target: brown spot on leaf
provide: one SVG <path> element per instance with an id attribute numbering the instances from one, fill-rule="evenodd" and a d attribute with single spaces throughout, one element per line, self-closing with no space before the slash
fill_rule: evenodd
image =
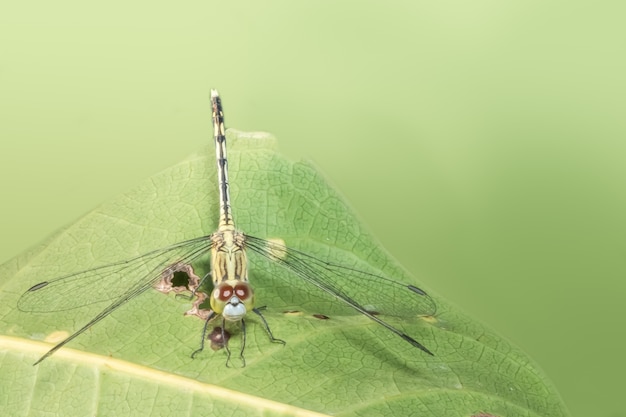
<path id="1" fill-rule="evenodd" d="M 213 329 L 213 330 L 207 337 L 210 341 L 211 349 L 215 351 L 219 350 L 225 347 L 229 340 L 231 335 L 226 329 L 222 330 L 222 327 L 218 326 Z"/>

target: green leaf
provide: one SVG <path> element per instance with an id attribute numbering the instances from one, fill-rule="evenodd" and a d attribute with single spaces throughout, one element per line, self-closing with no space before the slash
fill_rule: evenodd
<path id="1" fill-rule="evenodd" d="M 401 328 L 435 353 L 431 357 L 368 319 L 315 292 L 282 269 L 252 258 L 250 279 L 255 288 L 258 305 L 267 305 L 265 316 L 275 336 L 287 342 L 285 346 L 269 341 L 264 327 L 257 317 L 247 319 L 246 367 L 226 367 L 226 352 L 207 348 L 192 360 L 189 355 L 199 346 L 203 321 L 184 315 L 191 302 L 151 290 L 122 307 L 35 368 L 30 365 L 52 346 L 41 340 L 57 341 L 79 328 L 100 310 L 95 306 L 47 314 L 22 313 L 15 308 L 18 297 L 33 284 L 61 275 L 136 256 L 154 249 L 212 232 L 217 226 L 218 201 L 213 150 L 208 148 L 146 181 L 137 188 L 91 212 L 38 247 L 0 267 L 1 284 L 0 301 L 0 406 L 7 415 L 211 415 L 315 415 L 312 411 L 343 416 L 417 415 L 424 416 L 566 416 L 567 412 L 554 388 L 524 354 L 481 324 L 473 321 L 434 295 L 438 308 L 436 317 L 418 318 L 401 323 Z M 229 131 L 229 164 L 234 217 L 239 229 L 258 237 L 283 239 L 286 244 L 325 259 L 348 264 L 426 289 L 423 283 L 410 276 L 376 243 L 344 202 L 309 163 L 287 161 L 275 151 L 275 139 L 265 134 Z M 236 358 L 241 338 L 234 327 L 231 347 Z M 329 317 L 326 321 L 313 314 L 323 314 Z M 79 292 L 76 297 L 90 297 Z"/>

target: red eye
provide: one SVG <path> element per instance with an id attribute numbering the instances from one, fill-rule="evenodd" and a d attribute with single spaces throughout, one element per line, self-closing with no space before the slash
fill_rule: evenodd
<path id="1" fill-rule="evenodd" d="M 248 285 L 246 284 L 240 283 L 242 284 L 237 284 L 234 288 L 235 293 L 238 298 L 242 300 L 246 300 L 249 296 L 250 291 Z"/>
<path id="2" fill-rule="evenodd" d="M 218 298 L 222 301 L 226 302 L 227 301 L 232 297 L 234 289 L 231 286 L 226 284 L 222 284 L 219 289 Z"/>

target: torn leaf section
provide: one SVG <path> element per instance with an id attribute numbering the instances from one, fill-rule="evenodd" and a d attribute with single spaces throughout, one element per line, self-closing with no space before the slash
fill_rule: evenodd
<path id="1" fill-rule="evenodd" d="M 183 297 L 188 297 L 183 293 L 189 293 L 188 300 L 195 298 L 192 304 L 192 308 L 185 312 L 184 315 L 189 316 L 195 316 L 204 321 L 208 319 L 211 314 L 211 310 L 207 294 L 200 288 L 204 285 L 203 280 L 198 274 L 196 274 L 192 265 L 184 263 L 175 263 L 164 270 L 160 279 L 154 286 L 155 289 L 165 294 L 172 292 Z"/>
<path id="2" fill-rule="evenodd" d="M 212 312 L 208 298 L 207 294 L 203 292 L 196 292 L 196 299 L 193 303 L 192 308 L 185 313 L 186 316 L 196 316 L 203 320 L 207 320 L 212 314 Z"/>

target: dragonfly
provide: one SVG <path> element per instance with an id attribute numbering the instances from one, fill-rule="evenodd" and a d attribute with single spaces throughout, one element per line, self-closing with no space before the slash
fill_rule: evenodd
<path id="1" fill-rule="evenodd" d="M 33 364 L 37 365 L 115 311 L 150 289 L 158 287 L 165 277 L 170 276 L 203 257 L 210 256 L 211 270 L 204 278 L 212 280 L 212 290 L 202 293 L 203 279 L 189 286 L 191 296 L 202 295 L 209 300 L 210 308 L 203 316 L 205 320 L 200 347 L 192 353 L 192 357 L 203 350 L 209 325 L 221 322 L 221 340 L 225 341 L 224 328 L 227 323 L 240 323 L 242 338 L 240 356 L 244 366 L 245 320 L 250 311 L 259 316 L 271 341 L 284 344 L 283 340 L 274 337 L 261 311 L 266 307 L 256 307 L 255 293 L 249 278 L 248 251 L 286 269 L 296 280 L 296 284 L 329 295 L 333 301 L 352 308 L 426 354 L 434 355 L 427 347 L 403 331 L 401 326 L 391 324 L 386 317 L 404 320 L 435 315 L 436 304 L 425 291 L 413 285 L 337 263 L 329 262 L 299 250 L 285 246 L 282 242 L 252 236 L 236 229 L 231 206 L 224 114 L 220 96 L 216 90 L 211 90 L 212 123 L 215 146 L 219 197 L 219 223 L 216 231 L 211 234 L 184 241 L 129 259 L 63 276 L 35 284 L 19 298 L 18 307 L 21 311 L 35 313 L 66 311 L 102 302 L 109 302 L 102 310 L 79 329 L 55 345 Z M 225 343 L 228 354 L 227 366 L 230 359 L 230 351 Z"/>

